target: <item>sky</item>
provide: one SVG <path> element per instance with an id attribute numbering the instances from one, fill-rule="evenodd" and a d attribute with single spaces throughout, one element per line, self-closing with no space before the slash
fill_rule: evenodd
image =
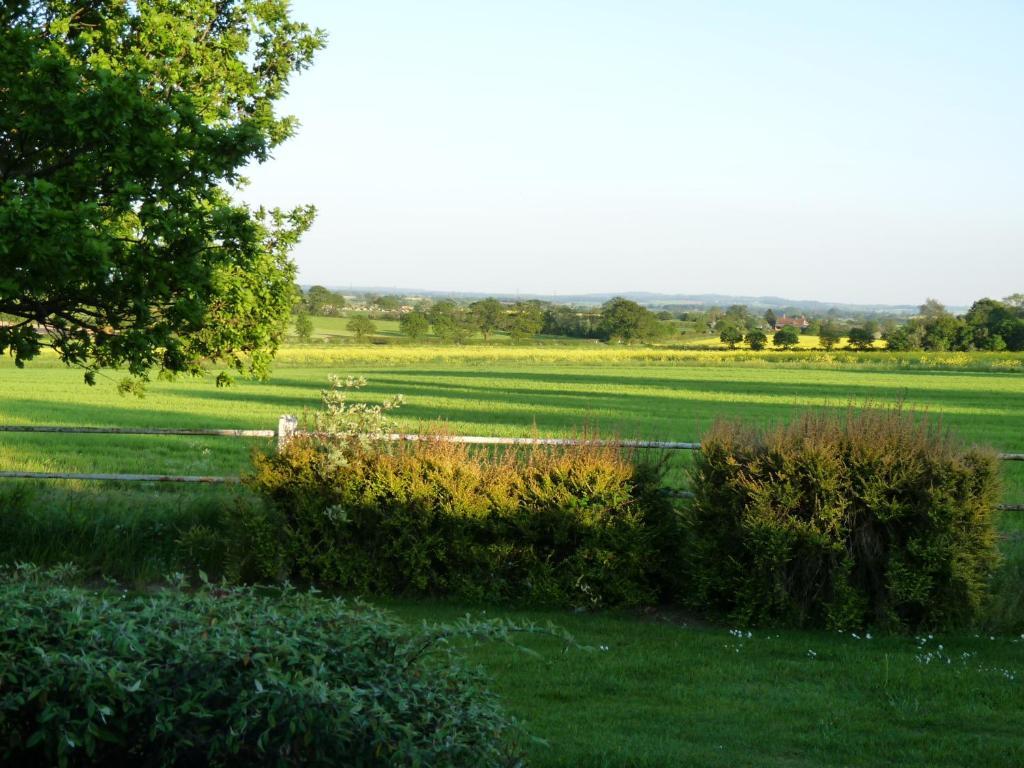
<path id="1" fill-rule="evenodd" d="M 638 291 L 767 295 L 840 302 L 916 304 L 931 296 L 953 306 L 1024 290 L 1024 3 L 1018 0 L 845 2 L 626 0 L 293 0 L 293 16 L 328 31 L 329 43 L 310 69 L 295 77 L 280 111 L 298 116 L 301 128 L 268 162 L 248 170 L 247 202 L 272 206 L 317 205 L 318 219 L 294 253 L 301 283 L 551 295 Z"/>

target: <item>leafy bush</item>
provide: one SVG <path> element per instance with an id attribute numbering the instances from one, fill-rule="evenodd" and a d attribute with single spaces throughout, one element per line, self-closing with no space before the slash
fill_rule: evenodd
<path id="1" fill-rule="evenodd" d="M 292 578 L 360 593 L 450 595 L 473 600 L 542 605 L 635 605 L 652 603 L 660 599 L 665 547 L 674 514 L 657 487 L 657 471 L 638 466 L 616 449 L 590 444 L 562 449 L 535 448 L 519 454 L 491 455 L 430 437 L 384 449 L 346 451 L 344 462 L 317 437 L 298 437 L 275 455 L 257 455 L 250 484 L 267 498 L 285 521 L 280 545 Z"/>
<path id="2" fill-rule="evenodd" d="M 146 596 L 86 591 L 25 567 L 0 574 L 0 764 L 23 766 L 148 765 L 182 766 L 415 765 L 480 766 L 519 765 L 518 729 L 445 641 L 453 635 L 482 634 L 504 637 L 511 628 L 496 622 L 410 630 L 372 607 L 292 592 L 274 598 L 244 589 L 205 587 L 193 593 L 170 589 Z"/>
<path id="3" fill-rule="evenodd" d="M 669 521 L 665 503 L 656 493 L 654 479 L 611 449 L 591 445 L 560 450 L 535 449 L 525 455 L 496 457 L 472 452 L 464 445 L 426 439 L 398 446 L 391 452 L 369 452 L 353 458 L 344 466 L 334 465 L 312 440 L 296 440 L 278 455 L 258 457 L 254 485 L 272 501 L 287 521 L 285 540 L 295 578 L 371 593 L 454 595 L 475 600 L 561 605 L 648 604 L 658 599 L 664 537 L 660 535 Z"/>
<path id="4" fill-rule="evenodd" d="M 760 431 L 731 422 L 718 422 L 704 438 L 693 472 L 695 499 L 691 509 L 684 556 L 688 573 L 688 602 L 721 608 L 747 623 L 782 619 L 797 624 L 847 628 L 869 623 L 912 626 L 957 624 L 974 619 L 981 609 L 997 559 L 994 517 L 999 495 L 998 459 L 987 450 L 963 448 L 951 436 L 900 410 L 868 409 L 843 415 L 809 414 L 789 425 Z"/>

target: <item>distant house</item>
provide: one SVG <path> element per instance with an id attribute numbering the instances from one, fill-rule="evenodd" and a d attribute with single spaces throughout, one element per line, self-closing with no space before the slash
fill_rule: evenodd
<path id="1" fill-rule="evenodd" d="M 785 327 L 792 327 L 798 330 L 806 329 L 810 324 L 803 315 L 798 318 L 791 318 L 783 315 L 777 319 L 774 328 L 776 330 L 780 330 Z"/>

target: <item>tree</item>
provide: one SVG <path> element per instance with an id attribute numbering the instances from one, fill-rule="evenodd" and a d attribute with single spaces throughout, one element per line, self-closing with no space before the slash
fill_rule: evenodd
<path id="1" fill-rule="evenodd" d="M 442 300 L 432 305 L 428 313 L 431 325 L 435 334 L 445 342 L 463 343 L 471 337 L 477 330 L 474 318 L 464 309 L 451 300 Z"/>
<path id="2" fill-rule="evenodd" d="M 310 314 L 319 316 L 336 314 L 346 306 L 344 297 L 320 285 L 314 285 L 306 292 L 305 301 Z"/>
<path id="3" fill-rule="evenodd" d="M 744 339 L 751 349 L 757 351 L 763 350 L 767 343 L 767 336 L 763 331 L 757 330 L 747 332 L 745 339 Z"/>
<path id="4" fill-rule="evenodd" d="M 592 333 L 590 316 L 585 316 L 575 309 L 562 305 L 549 305 L 544 312 L 544 323 L 541 332 L 545 334 L 581 338 L 589 337 Z"/>
<path id="5" fill-rule="evenodd" d="M 412 340 L 416 340 L 425 335 L 429 331 L 430 322 L 426 314 L 418 310 L 403 315 L 400 320 L 399 324 L 401 332 Z"/>
<path id="6" fill-rule="evenodd" d="M 374 334 L 377 330 L 376 324 L 368 317 L 360 314 L 352 317 L 346 325 L 346 328 L 354 334 L 357 341 L 363 341 L 366 337 Z"/>
<path id="7" fill-rule="evenodd" d="M 385 312 L 394 312 L 400 309 L 402 305 L 402 299 L 400 296 L 388 294 L 376 297 L 372 303 L 376 305 L 376 307 Z"/>
<path id="8" fill-rule="evenodd" d="M 870 327 L 864 326 L 851 327 L 848 336 L 850 346 L 862 350 L 870 349 L 873 345 L 875 341 L 875 333 Z"/>
<path id="9" fill-rule="evenodd" d="M 729 325 L 722 329 L 720 336 L 720 341 L 728 345 L 730 349 L 735 349 L 737 344 L 741 343 L 744 339 L 744 333 L 742 329 L 733 325 Z"/>
<path id="10" fill-rule="evenodd" d="M 960 329 L 963 323 L 951 314 L 946 313 L 933 315 L 924 321 L 923 326 L 924 331 L 922 341 L 922 347 L 927 350 L 934 351 L 943 351 L 951 349 L 955 343 Z"/>
<path id="11" fill-rule="evenodd" d="M 940 317 L 949 315 L 945 306 L 937 300 L 932 298 L 927 298 L 925 303 L 919 306 L 919 313 L 925 320 L 931 320 Z"/>
<path id="12" fill-rule="evenodd" d="M 769 308 L 770 309 L 766 310 L 763 316 L 765 322 L 770 329 L 774 327 L 777 321 L 777 318 L 773 310 Z"/>
<path id="13" fill-rule="evenodd" d="M 627 342 L 649 340 L 661 335 L 662 329 L 655 315 L 644 307 L 633 301 L 620 297 L 615 297 L 602 305 L 600 327 L 600 333 L 603 338 L 610 340 L 619 340 Z"/>
<path id="14" fill-rule="evenodd" d="M 840 341 L 842 334 L 838 326 L 830 320 L 821 325 L 819 336 L 819 340 L 821 344 L 826 350 L 830 350 Z"/>
<path id="15" fill-rule="evenodd" d="M 799 334 L 796 329 L 791 326 L 787 326 L 774 333 L 773 338 L 773 345 L 784 349 L 788 349 L 799 344 Z"/>
<path id="16" fill-rule="evenodd" d="M 485 341 L 489 339 L 490 334 L 501 327 L 505 314 L 505 306 L 495 298 L 486 298 L 470 304 L 469 309 Z"/>
<path id="17" fill-rule="evenodd" d="M 298 208 L 289 212 L 254 210 L 231 199 L 246 164 L 264 161 L 295 129 L 295 119 L 274 113 L 292 74 L 308 66 L 325 39 L 323 33 L 289 19 L 287 0 L 180 0 L 66 2 L 62 0 L 6 0 L 0 7 L 0 291 L 0 312 L 17 319 L 0 330 L 0 352 L 10 351 L 20 367 L 50 345 L 65 363 L 82 367 L 90 384 L 100 367 L 124 367 L 143 380 L 152 370 L 200 372 L 203 360 L 219 360 L 240 371 L 264 374 L 290 322 L 295 270 L 288 253 L 313 220 L 313 208 Z"/>
<path id="18" fill-rule="evenodd" d="M 304 343 L 309 343 L 312 339 L 314 327 L 313 323 L 308 314 L 303 310 L 298 313 L 295 317 L 295 328 L 296 334 L 299 340 Z"/>
<path id="19" fill-rule="evenodd" d="M 540 303 L 533 301 L 527 302 L 517 302 L 512 308 L 506 322 L 506 327 L 514 343 L 518 343 L 534 336 L 542 330 L 544 323 L 544 313 Z"/>
<path id="20" fill-rule="evenodd" d="M 924 330 L 923 324 L 912 321 L 895 328 L 886 333 L 884 337 L 888 349 L 894 351 L 914 351 L 922 349 Z"/>
<path id="21" fill-rule="evenodd" d="M 1003 303 L 1017 311 L 1018 315 L 1024 314 L 1024 293 L 1018 292 L 1004 298 Z"/>
<path id="22" fill-rule="evenodd" d="M 1011 351 L 1024 351 L 1024 315 L 1019 308 L 1013 305 L 986 298 L 975 301 L 962 320 L 970 330 L 974 342 L 974 347 L 979 349 L 996 350 L 1002 346 Z"/>

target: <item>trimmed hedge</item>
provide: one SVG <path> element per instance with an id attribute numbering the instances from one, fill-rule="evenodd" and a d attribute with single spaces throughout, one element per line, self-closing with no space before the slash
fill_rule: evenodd
<path id="1" fill-rule="evenodd" d="M 203 588 L 193 593 L 170 589 L 144 597 L 66 586 L 24 567 L 16 572 L 0 572 L 0 764 L 15 766 L 332 766 L 340 764 L 366 766 L 511 766 L 521 764 L 516 725 L 444 641 L 453 634 L 502 633 L 500 624 L 410 629 L 369 606 L 291 592 L 274 598 L 246 589 Z"/>
<path id="2" fill-rule="evenodd" d="M 949 435 L 898 409 L 868 409 L 840 415 L 810 414 L 786 426 L 760 430 L 729 422 L 718 422 L 703 439 L 692 475 L 696 497 L 689 512 L 682 554 L 687 586 L 684 600 L 693 606 L 723 610 L 742 623 L 784 622 L 799 625 L 851 628 L 867 624 L 910 627 L 966 624 L 978 616 L 986 599 L 990 578 L 998 562 L 994 521 L 1000 493 L 998 461 L 991 451 L 961 446 Z"/>
<path id="3" fill-rule="evenodd" d="M 319 440 L 307 437 L 294 439 L 279 454 L 257 455 L 250 485 L 271 501 L 273 511 L 268 518 L 250 517 L 246 529 L 263 554 L 244 563 L 242 572 L 266 576 L 282 565 L 290 578 L 366 594 L 443 595 L 476 601 L 571 606 L 656 604 L 663 596 L 665 560 L 676 532 L 673 510 L 658 488 L 658 473 L 614 449 L 589 444 L 567 449 L 533 449 L 525 453 L 496 455 L 472 451 L 465 446 L 431 439 L 369 450 L 347 450 L 343 461 Z"/>

